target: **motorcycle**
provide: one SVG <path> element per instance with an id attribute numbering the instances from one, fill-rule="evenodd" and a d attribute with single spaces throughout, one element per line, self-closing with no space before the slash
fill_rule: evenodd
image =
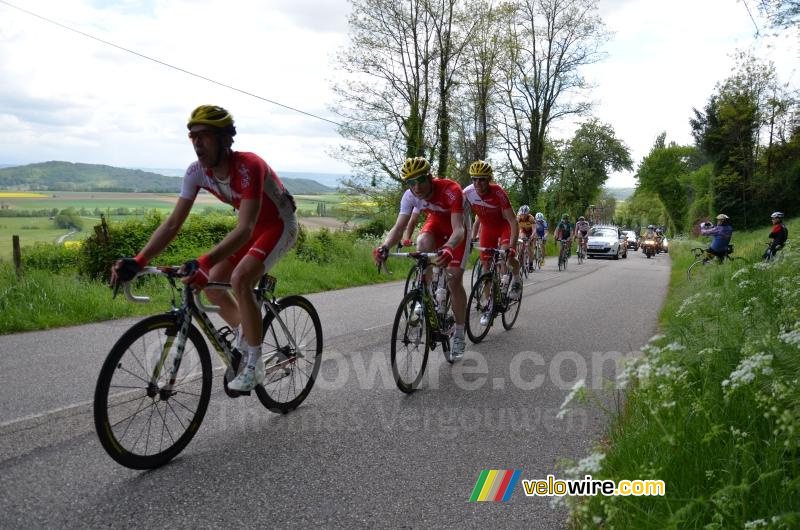
<path id="1" fill-rule="evenodd" d="M 656 241 L 652 239 L 645 239 L 643 243 L 642 242 L 643 251 L 648 259 L 656 255 Z"/>

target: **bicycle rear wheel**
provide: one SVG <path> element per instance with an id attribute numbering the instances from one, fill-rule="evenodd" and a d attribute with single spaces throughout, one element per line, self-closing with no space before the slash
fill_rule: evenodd
<path id="1" fill-rule="evenodd" d="M 467 309 L 466 330 L 468 336 L 471 341 L 476 344 L 482 341 L 488 333 L 493 321 L 495 315 L 494 300 L 494 287 L 493 276 L 491 272 L 487 272 L 480 277 L 471 291 L 469 296 Z M 481 319 L 485 322 L 481 324 Z"/>
<path id="2" fill-rule="evenodd" d="M 289 296 L 279 300 L 274 304 L 282 325 L 268 309 L 263 321 L 263 331 L 262 354 L 265 361 L 266 376 L 262 384 L 255 387 L 256 394 L 263 405 L 272 412 L 286 413 L 298 407 L 308 395 L 314 384 L 321 366 L 323 343 L 322 329 L 319 317 L 311 302 L 300 296 Z"/>
<path id="3" fill-rule="evenodd" d="M 134 469 L 151 469 L 165 464 L 182 451 L 198 430 L 208 406 L 212 384 L 212 368 L 206 343 L 197 328 L 189 326 L 186 345 L 174 385 L 170 392 L 164 391 L 177 351 L 175 340 L 179 331 L 177 317 L 168 313 L 147 318 L 134 325 L 113 346 L 100 371 L 94 395 L 94 415 L 95 427 L 102 446 L 113 459 L 123 466 Z M 156 384 L 149 382 L 157 371 Z"/>
<path id="4" fill-rule="evenodd" d="M 431 332 L 423 302 L 421 292 L 417 290 L 412 290 L 404 296 L 396 313 L 392 328 L 390 361 L 394 378 L 399 389 L 406 393 L 413 393 L 418 387 L 426 369 L 431 339 Z"/>

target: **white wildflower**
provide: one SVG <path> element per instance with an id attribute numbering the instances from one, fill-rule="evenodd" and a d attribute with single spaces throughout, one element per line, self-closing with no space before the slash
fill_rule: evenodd
<path id="1" fill-rule="evenodd" d="M 735 281 L 736 280 L 741 276 L 746 274 L 747 273 L 747 269 L 746 268 L 742 268 L 737 271 L 732 275 L 731 279 Z"/>
<path id="2" fill-rule="evenodd" d="M 680 351 L 685 349 L 684 345 L 677 342 L 673 342 L 664 347 L 666 348 L 664 349 L 675 351 Z"/>
<path id="3" fill-rule="evenodd" d="M 666 337 L 662 334 L 657 334 L 653 336 L 648 340 L 648 343 L 652 343 L 654 342 L 662 339 Z"/>
<path id="4" fill-rule="evenodd" d="M 751 529 L 769 526 L 766 520 L 762 519 L 758 519 L 756 520 L 745 522 L 744 529 Z"/>
<path id="5" fill-rule="evenodd" d="M 800 347 L 800 329 L 796 328 L 796 329 L 780 333 L 779 335 L 779 339 L 787 344 L 795 346 Z"/>
<path id="6" fill-rule="evenodd" d="M 749 280 L 744 280 L 740 282 L 739 281 L 738 287 L 742 289 L 744 289 L 753 285 L 754 285 L 754 282 Z"/>
<path id="7" fill-rule="evenodd" d="M 763 270 L 767 269 L 771 267 L 772 262 L 758 262 L 760 263 L 756 263 L 753 265 L 753 269 L 758 270 Z"/>
<path id="8" fill-rule="evenodd" d="M 557 419 L 563 419 L 566 414 L 569 410 L 568 406 L 577 395 L 582 392 L 585 387 L 585 379 L 579 379 L 573 386 L 570 392 L 566 397 L 564 401 L 560 407 L 559 411 L 556 416 Z"/>
<path id="9" fill-rule="evenodd" d="M 661 404 L 661 407 L 666 409 L 670 408 L 674 408 L 676 404 L 676 401 L 670 401 L 672 402 L 668 402 Z"/>
<path id="10" fill-rule="evenodd" d="M 601 471 L 603 461 L 606 455 L 604 453 L 596 451 L 579 461 L 575 467 L 566 469 L 565 472 L 569 477 L 583 477 L 586 475 L 592 475 Z"/>
<path id="11" fill-rule="evenodd" d="M 729 378 L 722 382 L 722 385 L 729 393 L 737 388 L 753 381 L 759 372 L 764 375 L 768 375 L 772 373 L 772 368 L 769 366 L 773 358 L 772 355 L 761 352 L 754 355 L 742 359 L 736 369 L 730 374 Z"/>

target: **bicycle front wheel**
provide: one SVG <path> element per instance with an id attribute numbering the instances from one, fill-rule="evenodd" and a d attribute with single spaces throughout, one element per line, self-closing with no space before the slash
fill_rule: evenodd
<path id="1" fill-rule="evenodd" d="M 287 296 L 274 303 L 278 318 L 268 309 L 263 321 L 263 331 L 262 354 L 264 359 L 266 376 L 262 384 L 255 387 L 256 394 L 263 405 L 272 412 L 286 413 L 298 407 L 309 394 L 317 377 L 321 365 L 323 344 L 322 328 L 318 314 L 309 300 L 300 296 Z"/>
<path id="2" fill-rule="evenodd" d="M 519 314 L 521 304 L 523 291 L 523 285 L 520 283 L 519 299 L 511 299 L 510 297 L 506 297 L 506 302 L 505 309 L 502 313 L 502 322 L 504 329 L 509 330 L 512 328 Z"/>
<path id="3" fill-rule="evenodd" d="M 151 469 L 161 466 L 176 456 L 189 442 L 198 430 L 208 406 L 212 384 L 212 368 L 206 343 L 197 328 L 190 326 L 184 351 L 174 384 L 169 388 L 168 382 L 177 352 L 176 340 L 179 330 L 179 322 L 173 314 L 163 314 L 147 318 L 136 324 L 121 337 L 112 348 L 101 369 L 94 394 L 94 418 L 96 430 L 102 446 L 113 459 L 123 466 L 134 469 Z"/>
<path id="4" fill-rule="evenodd" d="M 431 339 L 431 332 L 423 302 L 421 292 L 417 290 L 413 290 L 404 296 L 395 316 L 392 329 L 390 358 L 393 375 L 398 388 L 405 393 L 413 393 L 418 387 L 426 369 Z"/>
<path id="5" fill-rule="evenodd" d="M 416 284 L 420 274 L 420 268 L 414 265 L 409 271 L 407 276 L 405 285 L 404 290 L 404 295 L 408 293 L 412 289 L 413 289 Z"/>
<path id="6" fill-rule="evenodd" d="M 471 280 L 471 284 L 472 288 L 483 273 L 482 267 L 482 263 L 480 259 L 480 254 L 474 265 L 472 271 Z"/>
<path id="7" fill-rule="evenodd" d="M 468 301 L 466 325 L 466 332 L 471 341 L 476 344 L 482 341 L 488 333 L 494 317 L 494 287 L 493 276 L 491 272 L 487 272 L 480 277 L 471 291 Z"/>
<path id="8" fill-rule="evenodd" d="M 687 270 L 687 281 L 690 281 L 697 276 L 698 267 L 702 267 L 703 260 L 695 260 L 689 267 Z"/>

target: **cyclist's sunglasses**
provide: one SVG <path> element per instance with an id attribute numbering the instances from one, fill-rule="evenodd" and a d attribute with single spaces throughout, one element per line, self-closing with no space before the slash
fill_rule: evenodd
<path id="1" fill-rule="evenodd" d="M 198 131 L 192 131 L 188 133 L 188 136 L 191 141 L 193 141 L 199 138 L 204 139 L 210 136 L 214 136 L 216 132 L 209 130 L 202 130 Z"/>
<path id="2" fill-rule="evenodd" d="M 425 182 L 430 176 L 430 174 L 426 174 L 428 175 L 423 175 L 413 178 L 406 179 L 405 182 L 406 186 L 410 188 L 411 187 L 417 184 L 419 184 Z"/>
<path id="3" fill-rule="evenodd" d="M 489 178 L 487 177 L 471 177 L 472 182 L 476 183 L 479 182 L 488 182 Z"/>

